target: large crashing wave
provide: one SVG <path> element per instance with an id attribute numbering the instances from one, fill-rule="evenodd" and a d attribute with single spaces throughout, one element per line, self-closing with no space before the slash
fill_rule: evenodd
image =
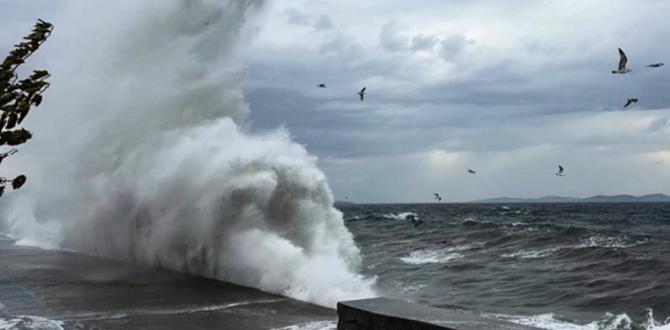
<path id="1" fill-rule="evenodd" d="M 341 213 L 332 207 L 333 198 L 323 173 L 316 166 L 316 160 L 282 130 L 262 135 L 251 135 L 244 129 L 248 111 L 241 92 L 245 61 L 244 42 L 253 31 L 260 6 L 256 1 L 222 0 L 180 1 L 125 1 L 110 4 L 75 2 L 70 6 L 50 41 L 57 58 L 47 64 L 54 77 L 44 106 L 34 113 L 30 126 L 37 135 L 24 149 L 22 163 L 17 165 L 28 172 L 30 185 L 4 199 L 3 216 L 9 233 L 18 239 L 42 245 L 50 243 L 91 254 L 154 265 L 251 286 L 332 307 L 337 300 L 371 295 L 370 282 L 356 273 L 361 257 L 350 232 L 344 227 Z"/>

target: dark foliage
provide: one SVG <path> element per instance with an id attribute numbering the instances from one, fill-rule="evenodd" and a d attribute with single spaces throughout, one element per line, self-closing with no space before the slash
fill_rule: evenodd
<path id="1" fill-rule="evenodd" d="M 32 137 L 31 132 L 20 126 L 31 109 L 40 105 L 43 98 L 42 94 L 50 86 L 46 79 L 50 76 L 47 70 L 35 70 L 31 75 L 24 79 L 19 79 L 16 71 L 31 55 L 35 53 L 51 34 L 54 26 L 50 23 L 39 19 L 29 36 L 24 37 L 22 42 L 16 45 L 6 58 L 0 64 L 0 146 L 16 146 L 24 143 Z M 20 175 L 11 180 L 0 176 L 0 196 L 3 194 L 6 184 L 11 183 L 13 189 L 18 189 L 26 183 L 26 175 Z M 0 162 L 18 151 L 15 148 L 0 154 Z"/>

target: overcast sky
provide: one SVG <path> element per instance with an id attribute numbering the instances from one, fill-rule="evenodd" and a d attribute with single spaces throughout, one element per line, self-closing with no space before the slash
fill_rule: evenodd
<path id="1" fill-rule="evenodd" d="M 664 0 L 462 1 L 417 0 L 413 1 L 387 0 L 351 1 L 335 0 L 268 0 L 259 32 L 252 44 L 245 92 L 251 107 L 253 131 L 264 131 L 283 126 L 319 160 L 319 165 L 327 175 L 336 198 L 364 202 L 429 202 L 436 191 L 452 202 L 499 196 L 537 197 L 547 195 L 569 195 L 670 193 L 670 109 L 670 43 L 666 42 L 670 27 L 667 23 L 670 2 Z M 33 21 L 35 14 L 48 19 L 51 14 L 58 16 L 65 6 L 42 0 L 20 1 L 0 0 L 0 49 L 7 50 Z M 627 51 L 632 72 L 626 75 L 611 75 L 618 61 L 617 46 Z M 41 54 L 44 63 L 68 60 L 62 49 L 51 55 Z M 631 110 L 622 111 L 623 105 L 630 96 L 641 99 Z M 359 102 L 356 92 L 365 85 L 369 91 L 365 102 Z M 668 68 L 648 69 L 644 65 L 657 62 L 668 62 Z M 555 177 L 558 163 L 566 168 L 567 177 Z M 322 82 L 328 85 L 327 90 L 315 87 Z M 466 174 L 469 167 L 477 171 L 477 175 Z"/>
<path id="2" fill-rule="evenodd" d="M 247 87 L 256 129 L 267 129 L 283 125 L 318 158 L 338 199 L 348 196 L 353 201 L 430 201 L 433 192 L 439 192 L 451 202 L 498 196 L 518 196 L 569 195 L 670 193 L 670 110 L 670 67 L 654 70 L 643 67 L 649 63 L 670 61 L 670 44 L 664 41 L 670 33 L 665 17 L 670 10 L 669 1 L 580 1 L 436 1 L 334 1 L 290 0 L 271 2 L 263 28 L 255 43 Z M 627 50 L 633 72 L 623 76 L 610 74 L 618 62 L 617 47 Z M 630 96 L 641 100 L 632 110 L 622 111 L 623 105 Z M 355 93 L 363 86 L 368 86 L 368 97 L 362 104 Z M 558 178 L 554 174 L 559 163 L 566 168 L 567 176 Z M 465 173 L 469 167 L 479 172 L 475 176 Z M 328 89 L 314 87 L 324 81 Z"/>

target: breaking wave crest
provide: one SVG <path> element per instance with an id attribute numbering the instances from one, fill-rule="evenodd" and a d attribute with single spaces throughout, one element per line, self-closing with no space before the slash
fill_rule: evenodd
<path id="1" fill-rule="evenodd" d="M 461 259 L 465 256 L 460 252 L 472 249 L 475 245 L 461 245 L 439 249 L 425 249 L 413 251 L 408 256 L 400 258 L 401 261 L 408 264 L 418 265 L 425 264 L 435 264 L 448 263 L 449 261 Z"/>
<path id="2" fill-rule="evenodd" d="M 559 252 L 591 248 L 612 249 L 624 249 L 647 243 L 649 239 L 632 240 L 624 236 L 620 237 L 612 237 L 600 235 L 595 235 L 584 238 L 578 244 L 556 246 L 547 248 L 522 250 L 511 253 L 506 253 L 501 255 L 502 258 L 535 259 L 544 258 L 555 254 Z"/>
<path id="3" fill-rule="evenodd" d="M 400 212 L 398 213 L 390 213 L 379 215 L 381 218 L 393 220 L 406 220 L 412 217 L 416 218 L 414 219 L 419 219 L 419 217 L 417 213 L 413 212 Z"/>
<path id="4" fill-rule="evenodd" d="M 618 314 L 607 313 L 599 320 L 584 324 L 562 319 L 551 313 L 529 316 L 492 315 L 488 315 L 501 319 L 524 325 L 536 327 L 541 329 L 556 330 L 670 330 L 670 318 L 663 321 L 655 321 L 652 309 L 647 309 L 647 319 L 639 323 L 634 322 L 626 313 Z"/>
<path id="5" fill-rule="evenodd" d="M 13 330 L 17 329 L 30 330 L 64 330 L 63 323 L 64 322 L 52 320 L 40 317 L 32 316 L 24 316 L 6 317 L 0 316 L 0 330 Z"/>
<path id="6" fill-rule="evenodd" d="M 337 322 L 333 321 L 315 321 L 313 322 L 307 322 L 281 328 L 273 329 L 272 330 L 337 330 Z"/>
<path id="7" fill-rule="evenodd" d="M 62 51 L 76 49 L 69 60 L 50 65 L 53 86 L 34 122 L 36 138 L 24 148 L 38 159 L 24 158 L 22 166 L 30 177 L 30 186 L 2 201 L 6 231 L 16 239 L 42 246 L 71 249 L 90 254 L 177 270 L 254 287 L 331 307 L 336 301 L 373 295 L 370 281 L 357 274 L 361 255 L 343 221 L 342 214 L 333 207 L 333 198 L 324 174 L 316 167 L 316 159 L 281 130 L 261 135 L 247 133 L 248 110 L 241 93 L 246 57 L 244 41 L 253 32 L 261 5 L 256 1 L 180 1 L 141 2 L 129 1 L 101 3 L 74 2 L 58 21 L 73 22 L 62 26 L 49 42 Z"/>

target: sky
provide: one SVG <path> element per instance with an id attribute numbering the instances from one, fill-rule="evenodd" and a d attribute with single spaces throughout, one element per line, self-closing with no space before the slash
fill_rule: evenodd
<path id="1" fill-rule="evenodd" d="M 318 159 L 319 167 L 325 172 L 336 199 L 363 202 L 431 202 L 434 191 L 440 193 L 448 203 L 503 196 L 534 197 L 553 195 L 585 197 L 597 194 L 626 194 L 670 193 L 670 44 L 665 41 L 670 32 L 666 19 L 670 2 L 662 0 L 469 1 L 401 0 L 279 0 L 266 2 L 255 38 L 251 42 L 244 91 L 251 110 L 251 129 L 257 133 L 284 127 Z M 58 17 L 66 8 L 65 2 L 0 0 L 0 48 L 3 52 L 30 28 L 36 14 L 43 18 Z M 632 72 L 625 75 L 611 75 L 618 61 L 617 47 L 625 49 Z M 56 47 L 51 53 L 39 54 L 35 61 L 47 64 L 67 60 L 67 51 Z M 627 97 L 641 100 L 629 110 L 622 109 Z M 356 92 L 367 85 L 367 99 L 360 103 Z M 666 61 L 669 66 L 651 70 L 644 65 Z M 555 177 L 559 163 L 565 167 L 567 176 Z M 76 29 L 76 25 L 63 22 L 59 29 Z M 476 175 L 467 174 L 468 168 L 478 171 Z M 328 84 L 326 89 L 316 88 L 319 83 Z"/>
<path id="2" fill-rule="evenodd" d="M 670 60 L 670 45 L 663 41 L 670 32 L 663 15 L 670 11 L 670 1 L 514 1 L 434 1 L 329 1 L 273 1 L 255 44 L 246 88 L 256 129 L 263 130 L 283 125 L 318 158 L 338 199 L 368 202 L 430 202 L 434 191 L 443 195 L 447 201 L 462 201 L 501 196 L 538 197 L 547 195 L 586 196 L 598 194 L 627 194 L 670 193 L 670 68 L 648 69 L 644 65 Z M 618 62 L 617 47 L 626 50 L 632 72 L 626 75 L 611 75 Z M 641 99 L 631 110 L 621 110 L 627 98 Z M 355 92 L 367 85 L 367 99 L 360 103 Z M 566 177 L 554 176 L 559 163 L 566 168 Z M 321 82 L 328 84 L 327 90 L 314 87 Z M 469 167 L 479 174 L 467 175 Z"/>

